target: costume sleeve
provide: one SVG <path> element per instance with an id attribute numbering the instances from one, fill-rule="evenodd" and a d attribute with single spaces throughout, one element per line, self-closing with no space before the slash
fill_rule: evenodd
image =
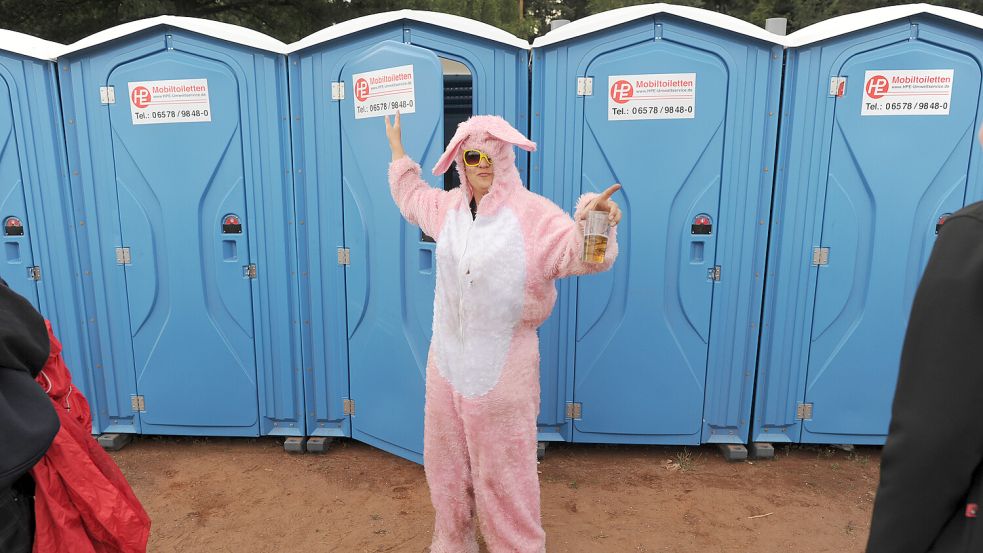
<path id="1" fill-rule="evenodd" d="M 436 239 L 439 228 L 439 215 L 441 204 L 448 197 L 448 193 L 442 189 L 431 187 L 421 178 L 421 167 L 407 155 L 390 163 L 388 173 L 391 194 L 401 213 L 410 222 L 419 226 L 428 235 Z"/>
<path id="2" fill-rule="evenodd" d="M 618 254 L 617 227 L 611 227 L 604 263 L 589 263 L 583 261 L 585 230 L 585 221 L 588 204 L 599 194 L 589 193 L 580 197 L 573 219 L 556 205 L 550 205 L 537 228 L 537 235 L 543 255 L 543 266 L 545 270 L 545 278 L 549 280 L 576 275 L 580 275 L 605 271 L 612 267 Z"/>
<path id="3" fill-rule="evenodd" d="M 967 216 L 956 216 L 947 221 L 940 233 L 916 295 L 904 344 L 888 439 L 882 455 L 881 476 L 872 517 L 867 553 L 925 553 L 953 515 L 962 511 L 974 471 L 983 458 L 983 418 L 978 414 L 983 401 L 983 370 L 981 340 L 983 336 L 983 221 Z"/>

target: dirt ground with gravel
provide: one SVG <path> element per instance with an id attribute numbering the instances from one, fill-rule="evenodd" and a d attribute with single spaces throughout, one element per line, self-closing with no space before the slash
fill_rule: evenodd
<path id="1" fill-rule="evenodd" d="M 726 462 L 713 447 L 691 448 L 552 444 L 540 466 L 544 525 L 550 553 L 714 552 L 863 552 L 879 472 L 880 448 L 861 448 L 851 452 L 825 447 L 777 447 L 774 460 Z M 422 467 L 353 441 L 336 442 L 326 454 L 287 454 L 277 439 L 204 439 L 143 437 L 113 455 L 153 520 L 150 552 L 339 552 L 425 552 L 429 544 L 433 513 Z"/>

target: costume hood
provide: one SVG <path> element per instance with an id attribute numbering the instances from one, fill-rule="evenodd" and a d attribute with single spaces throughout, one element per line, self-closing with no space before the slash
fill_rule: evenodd
<path id="1" fill-rule="evenodd" d="M 492 157 L 493 184 L 489 192 L 482 201 L 481 212 L 488 213 L 495 211 L 514 190 L 523 187 L 515 163 L 514 145 L 528 152 L 536 150 L 536 144 L 530 140 L 499 116 L 482 115 L 472 117 L 460 124 L 443 154 L 433 169 L 433 175 L 440 175 L 447 171 L 452 162 L 457 162 L 457 168 L 467 202 L 470 203 L 473 193 L 461 159 L 464 151 L 468 149 L 478 149 Z"/>

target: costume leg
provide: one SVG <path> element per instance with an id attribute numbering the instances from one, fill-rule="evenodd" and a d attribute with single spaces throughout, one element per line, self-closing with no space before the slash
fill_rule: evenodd
<path id="1" fill-rule="evenodd" d="M 474 514 L 474 495 L 471 480 L 471 469 L 458 404 L 461 398 L 430 363 L 428 370 L 426 397 L 424 443 L 424 465 L 435 514 L 435 525 L 431 553 L 478 553 L 478 546 L 475 535 Z"/>
<path id="2" fill-rule="evenodd" d="M 492 553 L 543 553 L 545 549 L 545 533 L 541 525 L 540 506 L 540 491 L 536 459 L 537 437 L 536 421 L 539 409 L 539 362 L 538 341 L 534 331 L 516 333 L 500 382 L 487 395 L 463 400 L 464 426 L 470 456 L 476 503 L 483 536 Z"/>

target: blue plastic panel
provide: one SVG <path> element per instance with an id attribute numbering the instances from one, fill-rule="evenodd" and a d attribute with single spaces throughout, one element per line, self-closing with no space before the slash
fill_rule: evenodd
<path id="1" fill-rule="evenodd" d="M 970 197 L 979 197 L 981 180 L 974 134 L 980 120 L 980 41 L 929 18 L 886 25 L 790 52 L 781 158 L 787 172 L 779 175 L 763 339 L 755 441 L 879 444 L 886 438 L 902 343 L 912 299 L 935 239 L 939 217 L 960 209 Z M 861 115 L 867 71 L 954 69 L 953 90 L 949 115 Z M 829 96 L 829 79 L 835 76 L 847 78 L 846 93 L 840 97 Z M 828 265 L 812 266 L 812 249 L 820 246 L 830 248 Z M 812 403 L 812 418 L 802 422 L 795 419 L 798 403 Z"/>
<path id="2" fill-rule="evenodd" d="M 724 133 L 727 70 L 716 55 L 665 40 L 647 42 L 599 55 L 587 66 L 587 74 L 604 84 L 611 75 L 697 73 L 697 118 L 689 119 L 609 121 L 608 94 L 585 97 L 581 192 L 600 192 L 611 183 L 620 182 L 626 191 L 613 199 L 625 204 L 625 223 L 618 230 L 626 261 L 599 277 L 580 278 L 578 289 L 575 400 L 590 406 L 583 419 L 574 423 L 576 441 L 604 440 L 613 435 L 676 436 L 689 443 L 700 443 L 713 286 L 707 270 L 715 265 L 716 235 L 692 235 L 693 218 L 704 212 L 717 221 Z M 652 391 L 673 389 L 673 393 L 653 402 Z"/>
<path id="3" fill-rule="evenodd" d="M 151 407 L 141 418 L 145 434 L 163 431 L 169 426 L 214 426 L 258 430 L 257 390 L 250 283 L 243 268 L 251 262 L 247 240 L 253 230 L 247 223 L 240 233 L 222 234 L 222 222 L 226 214 L 238 214 L 247 221 L 240 125 L 240 104 L 235 75 L 222 63 L 181 52 L 165 51 L 116 67 L 109 76 L 109 85 L 126 91 L 130 82 L 195 78 L 208 80 L 211 122 L 136 125 L 132 122 L 130 102 L 117 102 L 109 108 L 122 241 L 130 249 L 132 260 L 124 269 L 138 391 L 151 399 Z"/>
<path id="4" fill-rule="evenodd" d="M 68 140 L 79 217 L 89 219 L 82 235 L 83 269 L 92 339 L 97 384 L 106 391 L 107 431 L 200 435 L 302 435 L 303 405 L 293 209 L 289 156 L 285 58 L 163 26 L 62 58 L 62 98 L 69 125 Z M 135 125 L 130 112 L 129 82 L 205 78 L 209 86 L 210 121 Z M 241 233 L 222 233 L 223 218 L 234 213 L 242 222 Z M 114 86 L 117 102 L 101 105 L 99 87 Z M 116 262 L 115 248 L 130 247 L 131 263 L 124 266 Z M 134 414 L 129 397 L 144 395 L 147 411 Z M 257 279 L 246 278 L 244 266 L 257 264 Z"/>
<path id="5" fill-rule="evenodd" d="M 340 51 L 315 49 L 290 56 L 291 127 L 297 196 L 298 228 L 298 239 L 303 317 L 312 324 L 304 328 L 304 385 L 307 410 L 306 425 L 308 434 L 314 436 L 351 436 L 351 420 L 344 412 L 343 398 L 349 398 L 347 301 L 345 268 L 338 263 L 337 249 L 345 246 L 343 188 L 341 184 L 341 163 L 340 102 L 331 100 L 332 83 L 339 82 L 345 57 L 353 57 L 384 40 L 402 40 L 402 26 L 363 36 Z M 387 159 L 385 150 L 376 150 L 382 164 Z"/>
<path id="6" fill-rule="evenodd" d="M 29 298 L 51 324 L 63 347 L 63 356 L 73 376 L 73 382 L 91 401 L 94 428 L 100 428 L 104 421 L 98 394 L 92 384 L 87 351 L 79 285 L 79 265 L 71 198 L 67 183 L 66 154 L 54 63 L 0 51 L 0 178 L 0 223 L 13 215 L 24 223 L 23 236 L 0 236 L 0 274 L 15 290 Z M 41 281 L 29 280 L 27 269 L 33 265 L 40 268 Z"/>
<path id="7" fill-rule="evenodd" d="M 532 187 L 570 210 L 580 192 L 597 192 L 618 181 L 625 187 L 615 198 L 626 214 L 619 231 L 620 258 L 611 272 L 560 284 L 559 308 L 543 329 L 544 347 L 555 347 L 568 383 L 566 400 L 581 403 L 582 418 L 565 429 L 570 440 L 588 442 L 693 444 L 708 442 L 744 443 L 748 435 L 756 356 L 760 302 L 770 196 L 781 64 L 781 48 L 665 15 L 642 20 L 533 51 L 534 134 L 541 148 L 532 158 Z M 610 76 L 696 73 L 695 118 L 609 121 Z M 692 226 L 698 215 L 708 215 L 714 224 L 710 234 L 694 234 Z M 576 96 L 577 77 L 593 77 L 593 95 Z M 707 278 L 714 265 L 722 267 L 719 283 Z"/>
<path id="8" fill-rule="evenodd" d="M 25 195 L 25 184 L 22 174 L 20 149 L 15 132 L 15 114 L 13 110 L 11 89 L 6 80 L 0 77 L 0 240 L 2 244 L 0 255 L 0 275 L 12 290 L 31 301 L 35 308 L 39 307 L 37 284 L 28 274 L 29 268 L 35 265 L 33 247 L 35 229 L 29 217 Z M 18 223 L 20 235 L 13 229 L 7 230 L 8 219 L 13 225 Z"/>
<path id="9" fill-rule="evenodd" d="M 434 243 L 423 241 L 419 228 L 403 219 L 391 197 L 387 182 L 388 150 L 382 118 L 355 119 L 353 94 L 347 94 L 341 108 L 343 198 L 346 245 L 353 253 L 353 260 L 346 270 L 350 392 L 358 408 L 352 423 L 352 436 L 382 449 L 422 463 L 422 438 L 426 368 L 432 324 L 433 294 L 435 283 Z M 443 151 L 443 99 L 440 61 L 428 50 L 388 40 L 352 60 L 342 69 L 342 81 L 353 84 L 352 74 L 412 64 L 415 88 L 415 112 L 402 117 L 403 139 L 409 156 L 430 168 Z"/>

